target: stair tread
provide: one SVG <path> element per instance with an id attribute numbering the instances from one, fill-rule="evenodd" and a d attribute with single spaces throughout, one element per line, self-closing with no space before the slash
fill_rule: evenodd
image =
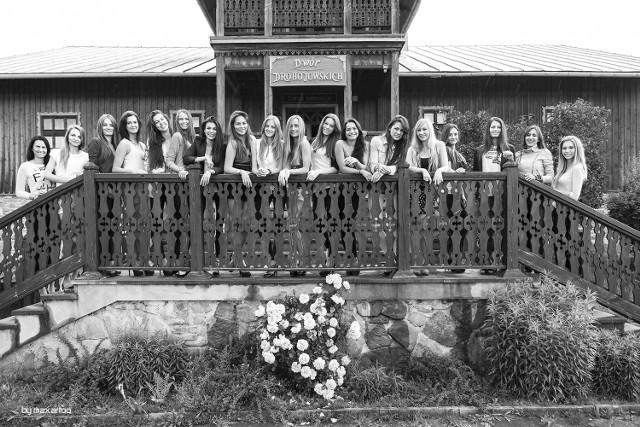
<path id="1" fill-rule="evenodd" d="M 73 292 L 68 292 L 64 291 L 66 292 L 58 292 L 50 294 L 40 296 L 41 301 L 67 300 L 75 300 L 79 299 L 77 293 Z"/>
<path id="2" fill-rule="evenodd" d="M 14 316 L 3 319 L 0 320 L 0 330 L 15 329 L 19 328 L 16 320 Z"/>
<path id="3" fill-rule="evenodd" d="M 12 316 L 23 315 L 42 315 L 46 314 L 46 309 L 42 303 L 38 303 L 32 305 L 20 308 L 12 311 Z"/>

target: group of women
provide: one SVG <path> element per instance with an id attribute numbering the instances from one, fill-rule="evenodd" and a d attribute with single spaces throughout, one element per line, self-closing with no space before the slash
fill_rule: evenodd
<path id="1" fill-rule="evenodd" d="M 176 112 L 173 129 L 168 116 L 160 110 L 151 111 L 146 122 L 146 139 L 142 135 L 142 122 L 134 111 L 125 111 L 118 122 L 109 114 L 102 115 L 97 122 L 96 136 L 89 141 L 85 149 L 85 131 L 77 124 L 68 127 L 61 150 L 52 152 L 48 140 L 40 135 L 31 139 L 27 152 L 27 160 L 18 170 L 16 193 L 18 197 L 34 199 L 54 186 L 82 174 L 84 165 L 91 162 L 98 166 L 100 172 L 131 173 L 177 173 L 182 180 L 189 176 L 185 166 L 198 163 L 202 169 L 201 185 L 208 185 L 212 175 L 224 173 L 240 175 L 244 186 L 252 186 L 251 175 L 261 177 L 277 174 L 279 184 L 286 185 L 291 175 L 304 175 L 309 182 L 321 175 L 339 173 L 360 174 L 366 181 L 377 182 L 384 175 L 395 175 L 400 166 L 407 162 L 411 171 L 421 173 L 424 181 L 441 184 L 444 172 L 463 172 L 469 169 L 465 158 L 456 148 L 461 137 L 460 130 L 455 124 L 445 124 L 438 139 L 432 123 L 424 118 L 418 120 L 411 131 L 407 118 L 399 115 L 392 118 L 383 134 L 374 137 L 367 143 L 360 123 L 351 117 L 342 123 L 335 114 L 327 114 L 321 121 L 317 135 L 310 142 L 306 136 L 306 124 L 300 115 L 289 116 L 283 131 L 279 118 L 270 114 L 262 123 L 259 136 L 254 137 L 250 128 L 248 115 L 242 111 L 234 111 L 229 118 L 226 135 L 219 121 L 211 115 L 201 123 L 201 135 L 196 135 L 192 116 L 187 109 Z M 507 130 L 502 118 L 492 117 L 486 125 L 483 144 L 475 149 L 471 170 L 489 172 L 500 171 L 507 161 L 514 160 L 524 179 L 548 184 L 560 192 L 577 200 L 587 173 L 583 145 L 576 136 L 567 136 L 560 142 L 558 166 L 554 175 L 552 154 L 546 147 L 539 126 L 529 126 L 526 130 L 520 151 L 508 143 Z M 178 271 L 179 276 L 187 275 L 187 271 Z M 243 277 L 250 274 L 241 270 Z"/>

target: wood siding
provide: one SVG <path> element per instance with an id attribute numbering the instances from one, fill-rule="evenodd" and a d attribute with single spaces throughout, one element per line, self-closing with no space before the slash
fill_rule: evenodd
<path id="1" fill-rule="evenodd" d="M 400 113 L 406 116 L 413 124 L 418 116 L 418 108 L 423 105 L 438 106 L 451 106 L 460 111 L 475 111 L 486 110 L 502 118 L 507 122 L 516 122 L 521 115 L 532 114 L 540 123 L 543 106 L 553 106 L 560 102 L 572 102 L 579 98 L 598 106 L 602 106 L 611 110 L 611 137 L 604 151 L 608 154 L 606 160 L 606 169 L 611 172 L 607 185 L 609 189 L 619 189 L 622 184 L 622 177 L 631 158 L 640 155 L 640 130 L 639 126 L 640 78 L 620 78 L 534 77 L 451 77 L 441 78 L 405 77 L 400 79 Z"/>
<path id="2" fill-rule="evenodd" d="M 119 120 L 121 114 L 127 110 L 136 111 L 144 123 L 147 115 L 154 109 L 160 109 L 167 113 L 171 110 L 186 108 L 192 110 L 205 110 L 206 115 L 215 114 L 215 77 L 150 77 L 146 78 L 85 78 L 0 80 L 0 193 L 14 193 L 17 168 L 26 158 L 26 149 L 30 138 L 38 133 L 38 113 L 49 112 L 80 112 L 81 125 L 85 128 L 88 139 L 94 136 L 97 119 L 104 113 L 109 113 Z"/>

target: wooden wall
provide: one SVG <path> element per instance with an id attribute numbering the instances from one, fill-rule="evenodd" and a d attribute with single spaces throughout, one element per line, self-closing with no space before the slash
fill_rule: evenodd
<path id="1" fill-rule="evenodd" d="M 127 110 L 135 110 L 145 123 L 146 115 L 156 108 L 167 112 L 182 108 L 197 110 L 205 110 L 206 115 L 215 114 L 216 95 L 215 77 L 155 77 L 131 78 L 87 78 L 0 80 L 0 193 L 13 193 L 18 166 L 26 159 L 26 150 L 29 139 L 38 132 L 37 113 L 42 112 L 80 112 L 82 124 L 89 139 L 94 135 L 96 122 L 102 113 L 109 113 L 119 120 L 121 114 Z"/>
<path id="2" fill-rule="evenodd" d="M 565 77 L 455 77 L 441 78 L 405 77 L 400 79 L 400 112 L 414 123 L 418 116 L 419 106 L 451 106 L 460 111 L 470 110 L 476 112 L 484 109 L 502 118 L 508 122 L 515 122 L 521 115 L 532 114 L 541 122 L 542 106 L 555 106 L 559 102 L 573 102 L 579 97 L 597 106 L 603 106 L 611 110 L 611 137 L 605 151 L 608 155 L 606 162 L 607 170 L 611 171 L 608 186 L 611 190 L 621 188 L 623 172 L 631 157 L 640 155 L 640 129 L 639 125 L 640 79 L 634 78 L 605 78 L 599 77 L 587 78 Z"/>

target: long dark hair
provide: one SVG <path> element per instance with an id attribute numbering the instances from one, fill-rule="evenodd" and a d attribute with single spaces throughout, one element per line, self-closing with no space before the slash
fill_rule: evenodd
<path id="1" fill-rule="evenodd" d="M 116 141 L 117 135 L 119 134 L 118 125 L 115 119 L 112 115 L 108 114 L 102 114 L 98 120 L 96 127 L 96 133 L 98 138 L 107 145 L 111 145 L 115 151 L 118 145 Z M 103 132 L 102 127 L 104 123 L 108 118 L 110 120 L 114 129 L 114 132 L 111 138 L 111 142 L 109 142 Z"/>
<path id="2" fill-rule="evenodd" d="M 224 158 L 225 149 L 224 144 L 224 132 L 218 120 L 214 116 L 210 116 L 205 118 L 200 127 L 201 131 L 201 135 L 196 137 L 196 141 L 201 141 L 206 144 L 207 139 L 206 135 L 204 131 L 206 128 L 207 124 L 212 123 L 216 126 L 216 135 L 214 138 L 211 155 L 215 166 L 219 166 L 223 164 Z"/>
<path id="3" fill-rule="evenodd" d="M 537 147 L 540 149 L 545 149 L 546 147 L 543 134 L 539 126 L 535 125 L 531 125 L 526 128 L 526 129 L 523 136 L 523 148 L 527 149 L 526 138 L 528 134 L 529 134 L 531 130 L 535 130 L 537 135 Z"/>
<path id="4" fill-rule="evenodd" d="M 358 136 L 355 141 L 354 148 L 352 153 L 352 157 L 356 158 L 359 162 L 364 163 L 364 156 L 366 149 L 366 144 L 363 133 L 362 128 L 359 122 L 355 118 L 350 118 L 345 121 L 342 131 L 342 140 L 347 142 L 346 129 L 348 124 L 353 123 L 356 127 L 358 131 Z"/>
<path id="5" fill-rule="evenodd" d="M 498 138 L 497 149 L 500 152 L 509 151 L 507 131 L 506 125 L 502 119 L 498 117 L 491 117 L 488 121 L 485 128 L 484 139 L 484 143 L 480 155 L 483 155 L 492 148 L 493 144 L 492 139 L 490 133 L 490 128 L 493 121 L 498 122 L 501 126 L 501 132 Z"/>
<path id="6" fill-rule="evenodd" d="M 334 150 L 336 142 L 340 139 L 342 131 L 339 119 L 335 114 L 329 113 L 323 117 L 319 126 L 317 135 L 312 144 L 312 149 L 316 150 L 325 146 L 327 156 L 332 159 L 335 158 Z M 327 119 L 332 119 L 334 123 L 334 131 L 324 139 L 323 127 Z"/>
<path id="7" fill-rule="evenodd" d="M 452 164 L 452 169 L 456 170 L 461 167 L 466 168 L 467 164 L 466 160 L 462 154 L 455 148 L 456 144 L 449 144 L 448 140 L 450 134 L 452 130 L 458 131 L 459 139 L 460 142 L 460 131 L 457 125 L 449 123 L 444 126 L 442 130 L 441 139 L 446 145 L 446 150 L 448 159 Z"/>
<path id="8" fill-rule="evenodd" d="M 44 165 L 46 166 L 49 162 L 50 158 L 51 148 L 49 141 L 45 137 L 40 135 L 35 135 L 30 141 L 27 150 L 26 157 L 27 161 L 33 160 L 35 158 L 35 154 L 33 151 L 34 144 L 38 141 L 43 141 L 47 149 L 47 153 L 44 159 Z"/>
<path id="9" fill-rule="evenodd" d="M 228 143 L 235 141 L 237 145 L 236 150 L 236 157 L 238 152 L 238 151 L 242 152 L 242 157 L 250 157 L 251 150 L 250 146 L 251 134 L 251 130 L 248 121 L 248 115 L 246 112 L 237 110 L 232 113 L 229 119 L 228 130 L 227 128 L 228 136 Z M 247 121 L 247 130 L 244 136 L 241 136 L 236 132 L 234 124 L 235 120 L 241 116 Z"/>
<path id="10" fill-rule="evenodd" d="M 129 117 L 135 117 L 138 123 L 138 131 L 136 135 L 136 142 L 141 143 L 142 141 L 142 129 L 143 125 L 138 115 L 133 111 L 125 111 L 122 115 L 120 119 L 119 126 L 119 130 L 120 140 L 125 139 L 129 139 L 130 137 L 129 133 L 126 127 L 127 123 Z"/>
<path id="11" fill-rule="evenodd" d="M 168 131 L 171 136 L 172 133 L 171 124 L 168 116 L 160 110 L 154 110 L 148 115 L 147 126 L 149 161 L 149 170 L 153 170 L 155 168 L 161 167 L 165 165 L 164 157 L 162 149 L 162 145 L 165 139 L 157 128 L 153 119 L 155 115 L 161 114 L 166 120 L 168 124 Z"/>
<path id="12" fill-rule="evenodd" d="M 398 166 L 406 161 L 406 157 L 409 144 L 409 134 L 410 130 L 408 121 L 403 115 L 398 115 L 393 117 L 388 124 L 385 136 L 390 148 L 387 153 L 386 165 Z M 403 129 L 403 136 L 396 142 L 391 135 L 390 131 L 396 121 L 400 123 Z M 391 150 L 391 158 L 389 153 Z"/>

